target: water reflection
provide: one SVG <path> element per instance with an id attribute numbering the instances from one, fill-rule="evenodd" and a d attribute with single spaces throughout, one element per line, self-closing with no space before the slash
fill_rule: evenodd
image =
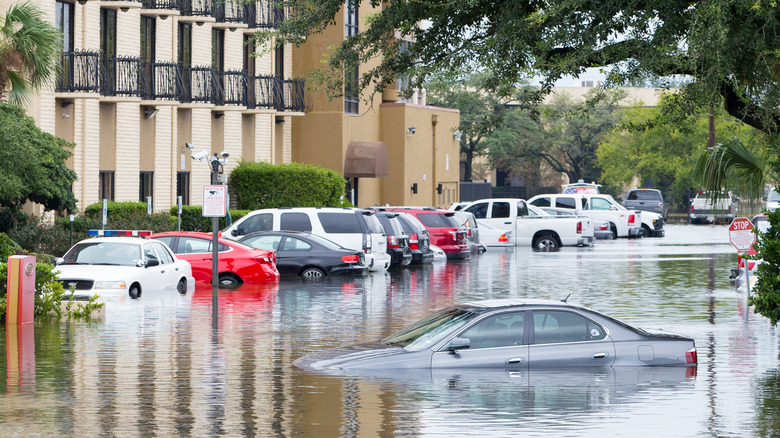
<path id="1" fill-rule="evenodd" d="M 187 294 L 112 303 L 101 320 L 90 322 L 47 322 L 34 325 L 34 362 L 27 373 L 14 358 L 11 331 L 0 337 L 7 354 L 0 367 L 8 382 L 0 390 L 0 436 L 90 436 L 94 435 L 183 436 L 276 436 L 519 435 L 696 436 L 766 436 L 778 433 L 778 336 L 763 317 L 748 313 L 746 297 L 735 292 L 728 280 L 729 270 L 737 261 L 725 227 L 669 226 L 666 238 L 599 242 L 592 248 L 564 248 L 556 252 L 535 252 L 528 248 L 491 251 L 464 262 L 438 264 L 354 278 L 329 278 L 317 283 L 287 279 L 277 284 L 244 286 L 236 290 L 219 290 L 219 324 L 213 328 L 211 287 L 203 284 Z M 310 373 L 293 367 L 291 362 L 310 351 L 381 338 L 451 303 L 488 298 L 562 298 L 570 294 L 570 299 L 640 327 L 668 329 L 694 336 L 699 352 L 698 376 L 685 375 L 685 368 L 639 368 L 574 372 L 486 373 L 405 373 L 389 376 L 335 377 Z"/>

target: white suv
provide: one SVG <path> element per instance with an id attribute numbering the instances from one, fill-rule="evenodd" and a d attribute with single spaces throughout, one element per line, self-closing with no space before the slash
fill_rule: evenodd
<path id="1" fill-rule="evenodd" d="M 545 207 L 566 208 L 574 210 L 579 214 L 588 216 L 594 219 L 609 223 L 616 237 L 641 237 L 645 234 L 642 225 L 642 212 L 638 210 L 624 210 L 610 195 L 600 194 L 547 194 L 535 196 L 528 200 L 529 204 L 539 207 Z"/>
<path id="2" fill-rule="evenodd" d="M 390 265 L 391 258 L 387 251 L 387 237 L 374 211 L 354 208 L 324 207 L 284 207 L 256 210 L 246 215 L 224 230 L 223 234 L 228 238 L 241 236 L 258 231 L 305 231 L 327 238 L 344 247 L 364 251 L 366 256 L 366 261 L 371 271 L 385 271 Z"/>

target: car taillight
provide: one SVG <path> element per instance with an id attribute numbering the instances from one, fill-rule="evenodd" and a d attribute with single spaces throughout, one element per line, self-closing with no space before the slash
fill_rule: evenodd
<path id="1" fill-rule="evenodd" d="M 254 258 L 256 259 L 254 260 L 260 264 L 269 264 L 273 263 L 274 259 L 273 256 L 262 256 Z"/>
<path id="2" fill-rule="evenodd" d="M 363 237 L 363 249 L 366 254 L 371 253 L 372 245 L 372 240 L 370 235 L 364 234 Z"/>
<path id="3" fill-rule="evenodd" d="M 415 233 L 410 236 L 409 243 L 409 245 L 411 249 L 419 249 L 419 239 L 418 235 Z"/>
<path id="4" fill-rule="evenodd" d="M 582 234 L 582 231 L 583 225 L 582 221 L 581 221 L 577 223 L 576 229 L 576 233 L 578 234 Z"/>
<path id="5" fill-rule="evenodd" d="M 498 239 L 499 242 L 502 243 L 508 243 L 509 241 L 508 237 L 506 234 L 502 234 Z"/>
<path id="6" fill-rule="evenodd" d="M 466 235 L 469 236 L 473 235 L 472 234 L 472 232 L 470 228 L 469 227 L 466 231 Z"/>
<path id="7" fill-rule="evenodd" d="M 732 210 L 732 206 L 729 206 L 728 208 L 729 214 Z"/>
<path id="8" fill-rule="evenodd" d="M 360 256 L 356 254 L 354 255 L 350 255 L 342 256 L 341 258 L 344 263 L 352 264 L 353 263 L 359 263 L 360 261 Z"/>
<path id="9" fill-rule="evenodd" d="M 388 236 L 388 247 L 391 248 L 399 248 L 400 246 L 400 242 L 398 236 L 393 235 L 389 235 L 391 236 Z"/>
<path id="10" fill-rule="evenodd" d="M 599 225 L 599 230 L 604 231 L 605 231 L 609 230 L 609 224 L 607 223 L 601 223 L 603 224 Z"/>
<path id="11" fill-rule="evenodd" d="M 692 348 L 686 352 L 686 363 L 691 364 L 697 364 L 697 352 L 695 348 Z"/>
<path id="12" fill-rule="evenodd" d="M 635 224 L 635 221 L 636 219 L 634 214 L 630 214 L 632 215 L 629 215 L 628 222 L 629 226 L 631 226 Z"/>

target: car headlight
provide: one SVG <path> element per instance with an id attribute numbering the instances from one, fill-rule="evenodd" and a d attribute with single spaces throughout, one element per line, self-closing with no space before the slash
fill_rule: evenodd
<path id="1" fill-rule="evenodd" d="M 96 281 L 93 289 L 126 289 L 126 282 L 122 281 Z"/>

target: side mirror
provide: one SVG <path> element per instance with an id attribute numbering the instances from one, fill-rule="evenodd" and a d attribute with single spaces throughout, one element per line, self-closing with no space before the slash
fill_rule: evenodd
<path id="1" fill-rule="evenodd" d="M 149 259 L 145 262 L 145 266 L 148 267 L 152 267 L 157 266 L 160 264 L 159 260 L 155 259 Z"/>
<path id="2" fill-rule="evenodd" d="M 239 233 L 238 228 L 231 230 L 231 235 L 235 237 L 239 236 Z"/>
<path id="3" fill-rule="evenodd" d="M 470 339 L 466 338 L 457 337 L 452 339 L 447 347 L 447 351 L 457 351 L 457 350 L 470 348 Z"/>

